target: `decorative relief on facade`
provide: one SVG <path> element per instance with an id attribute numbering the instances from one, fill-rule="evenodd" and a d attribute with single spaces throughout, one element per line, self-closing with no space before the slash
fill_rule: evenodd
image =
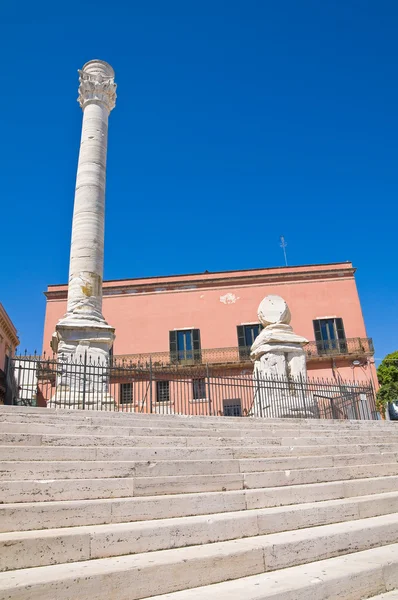
<path id="1" fill-rule="evenodd" d="M 239 297 L 232 293 L 228 293 L 220 297 L 220 302 L 221 302 L 225 304 L 233 304 L 237 302 L 238 299 L 239 301 Z"/>

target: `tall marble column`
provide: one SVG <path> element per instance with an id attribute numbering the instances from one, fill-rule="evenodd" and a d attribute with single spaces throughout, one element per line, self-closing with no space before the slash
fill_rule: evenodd
<path id="1" fill-rule="evenodd" d="M 114 329 L 105 320 L 102 314 L 102 291 L 104 248 L 105 193 L 108 123 L 109 114 L 115 106 L 116 96 L 116 85 L 114 81 L 114 71 L 108 63 L 98 60 L 93 60 L 85 64 L 79 75 L 80 84 L 78 101 L 83 111 L 83 122 L 75 191 L 69 273 L 67 311 L 63 318 L 59 321 L 52 339 L 52 349 L 66 360 L 75 360 L 85 355 L 91 361 L 104 364 L 108 361 L 109 354 L 114 338 Z"/>

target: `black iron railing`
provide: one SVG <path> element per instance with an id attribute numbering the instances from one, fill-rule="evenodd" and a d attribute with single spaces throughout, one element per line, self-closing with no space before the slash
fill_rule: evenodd
<path id="1" fill-rule="evenodd" d="M 188 355 L 182 356 L 178 353 L 162 352 L 122 355 L 114 356 L 113 360 L 115 364 L 131 364 L 137 367 L 146 367 L 152 362 L 153 368 L 163 368 L 170 365 L 185 366 L 191 366 L 197 364 L 230 364 L 251 363 L 250 356 L 250 346 L 234 347 L 207 349 L 203 349 L 199 351 L 193 351 Z M 344 340 L 322 341 L 310 341 L 304 348 L 308 361 L 329 357 L 348 356 L 353 358 L 371 356 L 374 352 L 372 338 L 349 338 Z"/>
<path id="2" fill-rule="evenodd" d="M 177 366 L 169 364 L 168 368 L 155 369 L 150 359 L 149 366 L 138 366 L 132 362 L 115 360 L 108 364 L 93 363 L 86 354 L 77 360 L 69 361 L 61 356 L 51 358 L 44 356 L 11 358 L 7 376 L 10 403 L 17 405 L 34 405 L 61 408 L 89 409 L 144 413 L 216 416 L 253 416 L 267 418 L 284 418 L 373 419 L 377 418 L 373 388 L 371 384 L 317 379 L 291 378 L 265 378 L 248 373 L 231 376 L 229 370 L 214 364 L 197 363 L 182 370 Z"/>
<path id="3" fill-rule="evenodd" d="M 331 356 L 346 356 L 357 357 L 370 356 L 374 354 L 373 342 L 371 338 L 346 338 L 348 339 L 320 341 L 310 341 L 305 347 L 306 354 L 308 360 L 315 358 L 321 358 Z"/>

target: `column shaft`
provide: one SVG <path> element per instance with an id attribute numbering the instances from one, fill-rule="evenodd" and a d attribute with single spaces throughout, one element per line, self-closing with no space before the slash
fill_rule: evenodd
<path id="1" fill-rule="evenodd" d="M 109 352 L 114 340 L 114 328 L 106 322 L 102 314 L 102 288 L 104 249 L 105 193 L 108 125 L 109 114 L 115 106 L 116 98 L 116 87 L 113 68 L 104 61 L 95 60 L 87 62 L 79 73 L 79 94 L 78 101 L 83 111 L 83 121 L 75 193 L 71 243 L 67 311 L 63 318 L 58 322 L 51 344 L 54 351 L 58 353 L 65 364 L 86 355 L 92 361 L 106 364 L 109 359 Z M 91 376 L 89 384 L 97 390 L 105 385 L 103 378 Z M 76 384 L 69 382 L 66 369 L 60 376 L 57 385 L 72 387 Z"/>
<path id="2" fill-rule="evenodd" d="M 83 122 L 75 194 L 71 246 L 67 312 L 77 318 L 84 318 L 91 317 L 102 320 L 102 284 L 104 249 L 105 188 L 108 123 L 109 111 L 103 104 L 89 103 L 84 108 Z"/>

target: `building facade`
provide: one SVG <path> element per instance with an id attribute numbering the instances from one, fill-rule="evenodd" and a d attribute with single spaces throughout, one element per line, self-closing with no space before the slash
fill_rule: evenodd
<path id="1" fill-rule="evenodd" d="M 355 280 L 355 269 L 350 262 L 340 263 L 232 271 L 109 281 L 103 281 L 103 311 L 105 319 L 115 326 L 116 337 L 112 351 L 114 356 L 123 357 L 137 365 L 150 363 L 155 366 L 176 365 L 181 367 L 199 364 L 221 365 L 232 374 L 247 373 L 253 368 L 248 351 L 260 329 L 257 314 L 258 303 L 268 294 L 278 294 L 288 302 L 292 316 L 293 330 L 308 339 L 309 343 L 306 348 L 308 376 L 347 381 L 371 381 L 377 386 L 372 340 L 367 335 Z M 50 342 L 56 323 L 66 311 L 67 285 L 48 285 L 43 349 L 51 354 Z M 159 385 L 158 395 L 167 397 L 166 386 Z"/>
<path id="2" fill-rule="evenodd" d="M 6 374 L 7 374 L 10 357 L 14 355 L 16 348 L 19 344 L 19 340 L 16 329 L 2 304 L 0 302 L 0 404 L 4 404 L 6 400 L 6 392 L 7 388 L 6 383 Z"/>

